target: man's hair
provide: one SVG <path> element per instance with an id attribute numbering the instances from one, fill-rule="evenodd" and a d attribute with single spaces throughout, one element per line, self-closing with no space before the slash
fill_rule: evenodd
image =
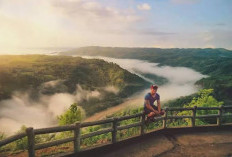
<path id="1" fill-rule="evenodd" d="M 158 86 L 156 85 L 151 85 L 151 89 L 157 90 L 158 88 Z"/>

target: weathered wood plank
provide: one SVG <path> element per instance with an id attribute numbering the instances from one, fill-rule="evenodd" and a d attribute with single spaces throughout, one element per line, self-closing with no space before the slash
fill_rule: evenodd
<path id="1" fill-rule="evenodd" d="M 26 137 L 27 134 L 25 133 L 19 133 L 21 134 L 14 135 L 9 137 L 5 139 L 0 141 L 0 147 L 15 141 L 22 138 Z"/>
<path id="2" fill-rule="evenodd" d="M 81 127 L 80 129 L 80 122 L 77 122 L 73 125 L 75 126 L 74 133 L 74 152 L 76 153 L 80 151 L 80 135 L 81 137 L 80 131 Z"/>
<path id="3" fill-rule="evenodd" d="M 116 143 L 117 141 L 117 128 L 118 122 L 118 118 L 114 118 L 112 129 L 112 143 Z"/>
<path id="4" fill-rule="evenodd" d="M 193 108 L 191 107 L 185 108 L 181 108 L 177 107 L 179 108 L 175 107 L 177 108 L 168 108 L 169 111 L 180 111 L 193 110 Z"/>
<path id="5" fill-rule="evenodd" d="M 217 118 L 217 125 L 220 126 L 222 121 L 222 117 L 223 107 L 222 105 L 218 111 L 218 115 L 219 115 Z"/>
<path id="6" fill-rule="evenodd" d="M 35 137 L 34 130 L 31 126 L 30 128 L 27 128 L 26 131 L 27 135 L 28 147 L 28 156 L 31 157 L 35 157 Z"/>
<path id="7" fill-rule="evenodd" d="M 144 135 L 145 133 L 145 128 L 144 130 L 145 126 L 145 114 L 142 114 L 141 122 L 140 135 Z"/>
<path id="8" fill-rule="evenodd" d="M 86 127 L 90 126 L 103 124 L 108 123 L 109 123 L 113 122 L 113 118 L 109 118 L 109 119 L 102 120 L 90 122 L 87 122 L 81 123 L 81 127 Z"/>
<path id="9" fill-rule="evenodd" d="M 192 119 L 191 117 L 192 124 L 191 122 L 192 127 L 195 127 L 196 123 L 195 124 L 196 116 L 196 112 L 197 106 L 194 106 L 192 112 Z"/>
<path id="10" fill-rule="evenodd" d="M 222 108 L 227 109 L 232 109 L 232 106 L 225 106 Z"/>
<path id="11" fill-rule="evenodd" d="M 217 114 L 212 114 L 210 115 L 199 115 L 195 117 L 197 118 L 216 118 L 220 116 Z"/>
<path id="12" fill-rule="evenodd" d="M 168 116 L 167 119 L 182 119 L 187 118 L 191 118 L 193 117 L 188 115 L 185 115 L 181 116 Z"/>
<path id="13" fill-rule="evenodd" d="M 232 117 L 232 114 L 223 114 L 222 117 Z"/>
<path id="14" fill-rule="evenodd" d="M 70 142 L 73 142 L 74 141 L 74 137 L 70 137 L 70 138 L 63 139 L 50 142 L 46 143 L 43 143 L 35 145 L 35 150 L 43 149 L 46 148 L 58 145 Z"/>
<path id="15" fill-rule="evenodd" d="M 219 107 L 197 107 L 197 110 L 219 110 L 221 108 Z"/>
<path id="16" fill-rule="evenodd" d="M 143 113 L 140 113 L 136 114 L 127 116 L 119 117 L 118 116 L 118 120 L 121 121 L 134 118 L 140 117 L 144 114 Z"/>
<path id="17" fill-rule="evenodd" d="M 119 125 L 118 130 L 122 130 L 127 129 L 134 127 L 141 126 L 142 123 L 140 122 L 136 122 L 138 123 L 129 124 L 131 125 L 120 126 Z"/>
<path id="18" fill-rule="evenodd" d="M 35 135 L 41 134 L 52 133 L 58 132 L 69 131 L 74 130 L 75 126 L 71 125 L 67 125 L 65 126 L 60 126 L 47 128 L 35 129 L 34 131 Z"/>
<path id="19" fill-rule="evenodd" d="M 169 108 L 165 108 L 165 113 L 163 119 L 163 128 L 164 130 L 167 126 L 166 124 L 167 122 L 167 118 L 169 110 Z"/>
<path id="20" fill-rule="evenodd" d="M 90 137 L 95 136 L 106 133 L 112 132 L 114 130 L 111 128 L 107 128 L 109 129 L 104 129 L 102 130 L 89 133 L 81 135 L 81 139 L 89 138 Z"/>

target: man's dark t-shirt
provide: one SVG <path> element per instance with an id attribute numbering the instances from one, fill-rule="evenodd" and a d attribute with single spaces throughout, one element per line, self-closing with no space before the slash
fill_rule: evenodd
<path id="1" fill-rule="evenodd" d="M 160 97 L 158 93 L 156 93 L 155 97 L 152 97 L 151 93 L 147 93 L 145 96 L 145 100 L 149 100 L 150 104 L 153 108 L 157 110 L 158 109 L 157 106 L 154 105 L 154 103 L 156 100 L 160 100 Z M 146 106 L 146 102 L 144 102 L 144 109 L 145 111 L 149 110 Z"/>

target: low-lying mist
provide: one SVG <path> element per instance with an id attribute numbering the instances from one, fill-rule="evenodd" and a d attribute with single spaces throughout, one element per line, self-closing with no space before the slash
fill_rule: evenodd
<path id="1" fill-rule="evenodd" d="M 80 56 L 88 59 L 102 59 L 108 62 L 112 62 L 118 64 L 122 68 L 127 70 L 139 76 L 152 84 L 157 84 L 158 80 L 151 79 L 146 77 L 146 74 L 149 74 L 161 77 L 167 79 L 167 83 L 160 85 L 158 91 L 160 95 L 161 99 L 161 105 L 163 106 L 166 101 L 174 99 L 179 97 L 184 96 L 190 95 L 197 92 L 200 89 L 195 84 L 196 81 L 208 76 L 206 76 L 192 69 L 183 67 L 160 66 L 158 63 L 152 63 L 144 60 L 130 59 L 120 59 L 98 56 Z M 88 118 L 87 121 L 97 119 L 101 119 L 108 115 L 118 111 L 124 108 L 130 107 L 134 107 L 143 106 L 144 98 L 145 94 L 150 91 L 149 87 L 148 89 L 140 92 L 135 95 L 131 96 L 127 101 L 120 105 L 106 110 L 93 116 Z"/>
<path id="2" fill-rule="evenodd" d="M 79 85 L 76 86 L 76 91 L 72 94 L 65 92 L 61 93 L 57 93 L 50 95 L 42 94 L 48 89 L 60 87 L 61 80 L 57 80 L 55 81 L 50 81 L 45 83 L 41 85 L 42 89 L 38 92 L 40 93 L 38 100 L 34 100 L 34 99 L 30 97 L 30 91 L 24 92 L 16 92 L 13 94 L 11 99 L 4 100 L 0 101 L 0 132 L 4 132 L 8 135 L 14 134 L 18 130 L 19 130 L 22 125 L 29 127 L 39 128 L 52 126 L 57 125 L 57 116 L 62 114 L 69 108 L 71 104 L 80 102 L 84 99 L 85 100 L 92 98 L 97 98 L 101 99 L 101 93 L 97 90 L 91 91 L 85 90 Z M 102 90 L 116 94 L 119 90 L 115 87 L 111 86 L 103 87 Z"/>
<path id="3" fill-rule="evenodd" d="M 36 101 L 30 97 L 30 91 L 26 92 L 15 92 L 10 99 L 0 101 L 0 132 L 4 132 L 9 135 L 15 133 L 23 125 L 30 126 L 36 128 L 48 127 L 57 125 L 57 116 L 61 114 L 70 107 L 70 105 L 76 102 L 80 102 L 84 99 L 87 100 L 94 97 L 100 99 L 101 99 L 101 92 L 98 90 L 91 91 L 85 90 L 79 85 L 76 86 L 76 90 L 73 94 L 68 93 L 66 88 L 62 84 L 63 80 L 55 80 L 42 84 L 39 93 L 39 97 Z M 158 82 L 150 77 L 152 76 L 158 76 L 167 79 L 167 83 L 160 85 L 158 91 L 161 97 L 161 103 L 165 101 L 192 94 L 200 90 L 193 84 L 198 80 L 206 76 L 203 75 L 191 69 L 182 67 L 158 66 L 158 63 L 151 63 L 146 61 L 133 59 L 119 59 L 104 57 L 97 57 L 81 56 L 89 59 L 93 58 L 102 59 L 108 62 L 112 62 L 117 64 L 121 67 L 139 76 L 152 84 L 156 83 Z M 135 94 L 129 98 L 123 103 L 117 106 L 113 107 L 87 118 L 86 120 L 96 120 L 101 119 L 108 115 L 125 108 L 135 106 L 143 106 L 144 96 L 150 90 L 148 89 Z M 106 92 L 117 94 L 119 91 L 115 86 L 108 86 L 101 88 Z M 146 77 L 149 73 L 150 78 Z"/>
<path id="4" fill-rule="evenodd" d="M 176 98 L 182 96 L 184 96 L 192 94 L 198 91 L 200 89 L 199 88 L 195 86 L 195 82 L 205 77 L 207 77 L 206 76 L 192 69 L 183 67 L 160 66 L 159 65 L 158 63 L 151 63 L 147 61 L 134 59 L 120 59 L 105 57 L 98 56 L 94 57 L 90 56 L 81 56 L 84 58 L 93 58 L 102 59 L 108 62 L 112 62 L 117 64 L 124 69 L 125 69 L 139 76 L 140 76 L 152 84 L 156 84 L 157 82 L 156 81 L 146 77 L 145 74 L 150 74 L 162 77 L 167 79 L 168 83 L 165 84 L 160 86 L 158 92 L 161 96 L 163 101 L 164 100 L 168 100 Z"/>

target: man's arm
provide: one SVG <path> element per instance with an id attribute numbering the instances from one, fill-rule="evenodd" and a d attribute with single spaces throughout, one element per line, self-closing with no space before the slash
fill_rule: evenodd
<path id="1" fill-rule="evenodd" d="M 155 110 L 154 109 L 150 104 L 149 100 L 145 100 L 146 106 L 148 109 L 157 114 L 158 114 L 160 113 Z"/>

